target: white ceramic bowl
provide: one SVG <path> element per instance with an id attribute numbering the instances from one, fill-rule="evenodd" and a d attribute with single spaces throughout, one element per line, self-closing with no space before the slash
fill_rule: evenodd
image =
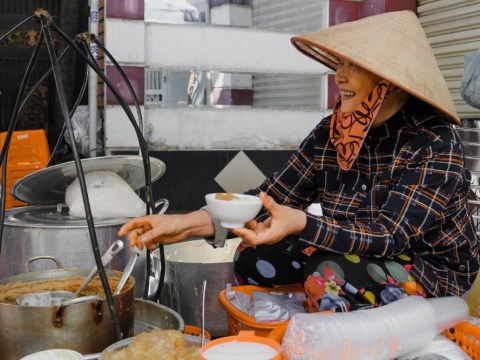
<path id="1" fill-rule="evenodd" d="M 34 353 L 22 358 L 21 360 L 83 360 L 83 355 L 77 351 L 66 349 L 50 349 Z"/>
<path id="2" fill-rule="evenodd" d="M 210 193 L 205 196 L 208 209 L 212 216 L 219 220 L 222 226 L 229 229 L 242 228 L 246 222 L 253 219 L 258 213 L 262 206 L 262 203 L 259 197 L 255 196 L 235 193 L 233 199 L 229 200 L 220 199 L 216 198 L 217 193 Z"/>

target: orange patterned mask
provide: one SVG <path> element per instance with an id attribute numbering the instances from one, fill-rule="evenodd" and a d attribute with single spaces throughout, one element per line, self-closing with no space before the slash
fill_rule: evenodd
<path id="1" fill-rule="evenodd" d="M 357 107 L 352 113 L 345 114 L 340 111 L 341 99 L 339 95 L 332 117 L 330 128 L 330 140 L 337 151 L 337 160 L 342 170 L 348 170 L 352 167 L 353 163 L 356 158 L 368 132 L 372 123 L 376 116 L 387 93 L 389 82 L 382 79 L 372 91 Z"/>

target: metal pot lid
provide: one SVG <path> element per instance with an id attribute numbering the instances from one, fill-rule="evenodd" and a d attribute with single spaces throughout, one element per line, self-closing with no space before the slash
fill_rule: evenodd
<path id="1" fill-rule="evenodd" d="M 32 173 L 18 180 L 11 188 L 11 193 L 13 197 L 28 204 L 37 205 L 46 205 L 64 203 L 66 190 L 69 185 L 78 177 L 75 162 L 73 161 L 51 166 Z M 103 170 L 115 172 L 121 177 L 135 190 L 145 187 L 145 176 L 142 156 L 106 156 L 92 158 L 82 159 L 81 163 L 84 174 L 90 171 L 96 171 Z M 156 158 L 150 157 L 151 179 L 152 183 L 164 174 L 166 167 L 162 161 Z"/>
<path id="2" fill-rule="evenodd" d="M 60 204 L 58 205 L 34 206 L 28 206 L 6 209 L 5 214 L 5 225 L 12 226 L 42 228 L 69 228 L 88 228 L 87 220 L 82 218 L 75 218 L 68 215 L 67 211 L 66 204 Z M 114 219 L 93 219 L 95 228 L 99 227 L 122 225 L 130 219 L 128 218 L 118 218 Z"/>

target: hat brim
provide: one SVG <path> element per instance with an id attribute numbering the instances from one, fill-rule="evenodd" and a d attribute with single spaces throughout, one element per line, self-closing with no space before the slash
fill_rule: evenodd
<path id="1" fill-rule="evenodd" d="M 432 49 L 416 15 L 410 11 L 399 11 L 372 16 L 355 21 L 334 26 L 300 36 L 293 37 L 291 41 L 295 48 L 307 56 L 336 71 L 340 59 L 346 60 L 363 68 L 379 76 L 412 95 L 429 104 L 444 114 L 454 123 L 460 125 L 461 123 L 456 111 L 450 92 L 437 63 Z"/>

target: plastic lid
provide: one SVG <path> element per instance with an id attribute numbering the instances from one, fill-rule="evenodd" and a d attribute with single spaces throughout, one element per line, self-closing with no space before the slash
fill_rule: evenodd
<path id="1" fill-rule="evenodd" d="M 62 211 L 62 204 L 57 205 L 31 206 L 18 207 L 6 210 L 5 225 L 19 227 L 46 228 L 69 228 L 86 228 L 88 225 L 86 219 L 70 217 L 67 213 Z M 123 224 L 129 219 L 125 218 L 116 218 L 114 219 L 95 219 L 94 222 L 96 228 L 106 226 L 111 226 Z"/>
<path id="2" fill-rule="evenodd" d="M 65 203 L 65 193 L 67 188 L 78 176 L 75 162 L 71 161 L 42 169 L 32 173 L 20 179 L 12 186 L 11 191 L 12 196 L 19 200 L 32 205 L 48 205 L 61 203 Z M 135 190 L 142 189 L 145 185 L 145 174 L 142 156 L 105 156 L 103 157 L 89 158 L 81 160 L 82 169 L 84 173 L 91 171 L 104 170 L 115 172 L 120 176 Z M 162 161 L 156 158 L 150 157 L 151 181 L 154 182 L 164 174 L 166 167 Z"/>

